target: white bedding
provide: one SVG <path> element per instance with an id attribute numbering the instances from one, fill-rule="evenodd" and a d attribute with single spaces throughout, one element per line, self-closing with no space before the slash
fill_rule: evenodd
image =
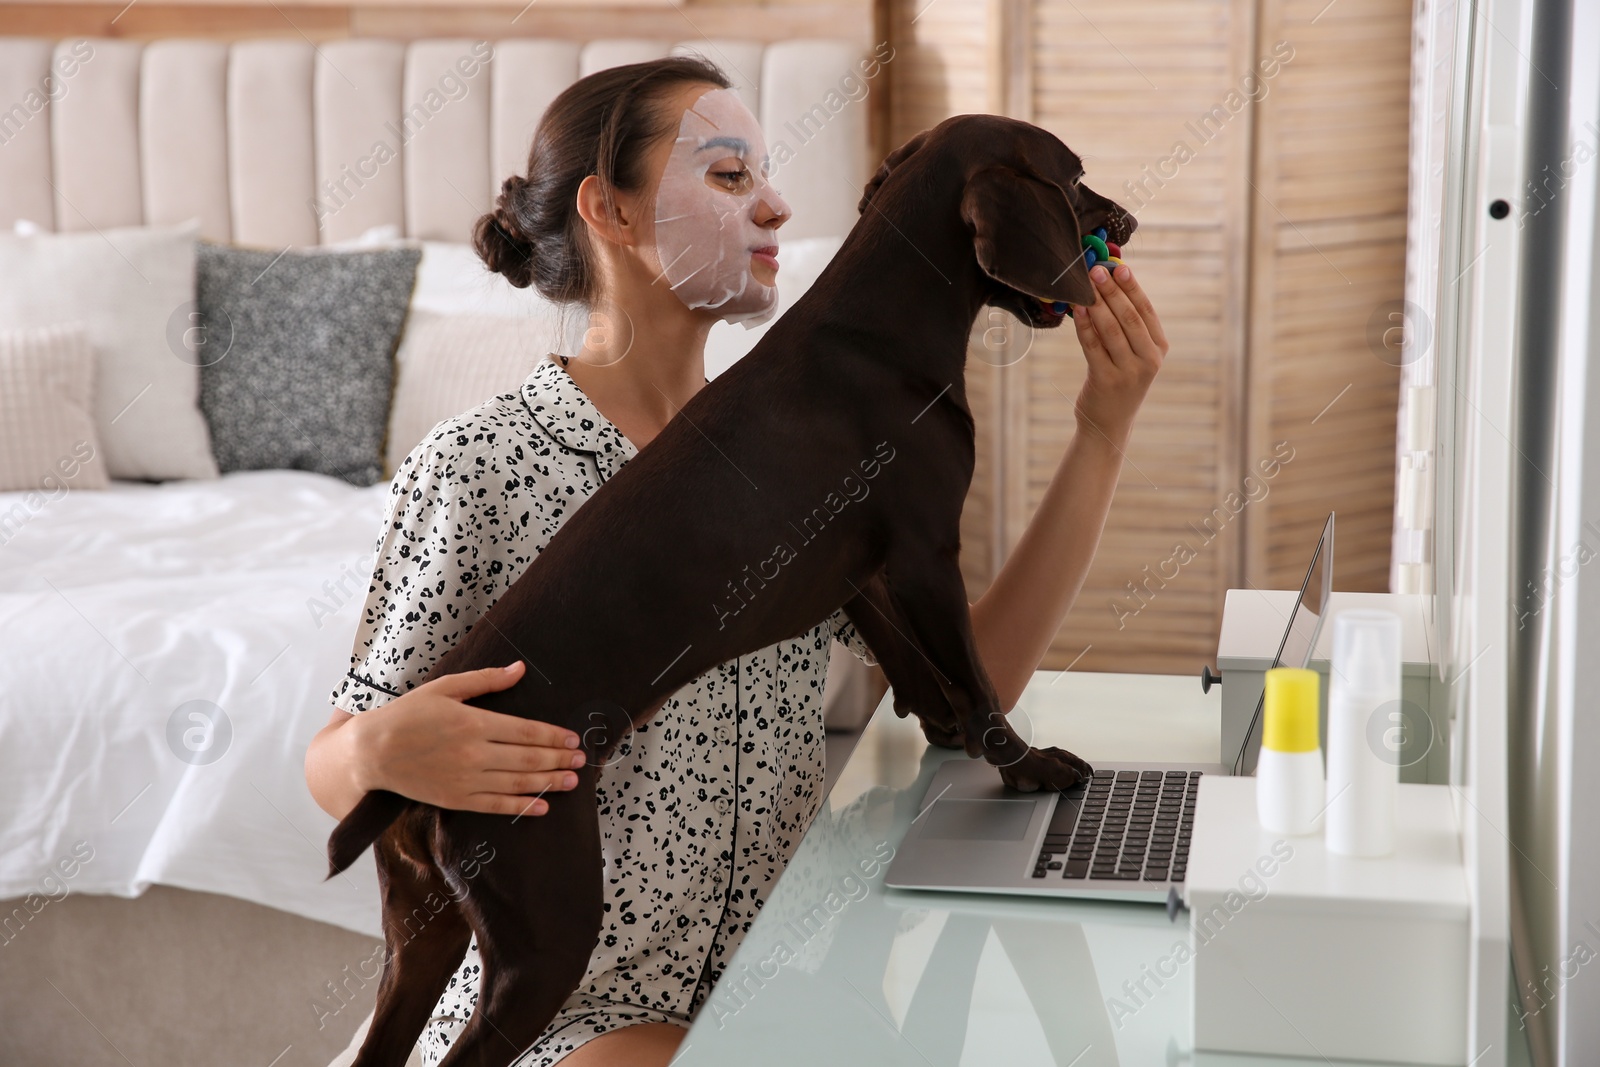
<path id="1" fill-rule="evenodd" d="M 378 890 L 370 859 L 324 885 L 324 846 L 334 823 L 311 799 L 302 775 L 305 747 L 329 717 L 328 693 L 346 669 L 388 495 L 387 482 L 360 489 L 318 473 L 279 470 L 230 473 L 216 481 L 114 482 L 108 491 L 63 491 L 56 499 L 0 492 L 0 898 L 78 891 L 136 897 L 153 883 L 224 893 L 378 937 Z M 232 734 L 204 731 L 203 720 L 173 713 L 197 699 L 221 706 Z"/>

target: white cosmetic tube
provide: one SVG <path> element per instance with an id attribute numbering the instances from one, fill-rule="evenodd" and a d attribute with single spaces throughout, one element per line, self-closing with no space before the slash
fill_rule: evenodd
<path id="1" fill-rule="evenodd" d="M 1335 617 L 1329 682 L 1325 835 L 1328 850 L 1347 855 L 1373 857 L 1388 855 L 1393 849 L 1398 793 L 1398 775 L 1405 724 L 1402 718 L 1401 685 L 1401 618 L 1390 611 L 1348 610 Z"/>

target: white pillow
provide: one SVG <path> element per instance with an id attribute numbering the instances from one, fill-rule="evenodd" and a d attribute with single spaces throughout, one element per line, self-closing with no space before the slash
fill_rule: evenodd
<path id="1" fill-rule="evenodd" d="M 95 357 L 85 326 L 76 323 L 43 328 L 0 331 L 0 491 L 43 489 L 52 493 L 61 485 L 82 489 L 106 489 L 109 481 L 92 415 Z"/>
<path id="2" fill-rule="evenodd" d="M 319 247 L 328 250 L 420 246 L 422 251 L 410 308 L 443 314 L 556 318 L 555 308 L 532 288 L 518 289 L 501 275 L 489 271 L 471 244 L 402 238 L 396 225 L 386 224 L 370 228 L 357 237 Z"/>
<path id="3" fill-rule="evenodd" d="M 467 314 L 516 317 L 534 315 L 552 317 L 556 306 L 542 297 L 531 287 L 522 290 L 514 286 L 502 275 L 489 271 L 471 245 L 457 242 L 422 241 L 423 255 L 418 268 L 412 307 L 444 314 Z"/>
<path id="4" fill-rule="evenodd" d="M 0 234 L 0 321 L 13 328 L 35 328 L 80 321 L 85 324 L 96 358 L 93 417 L 109 478 L 158 480 L 219 477 L 207 425 L 198 405 L 199 371 L 187 328 L 195 297 L 195 246 L 199 224 L 193 220 L 175 227 L 117 228 L 85 233 Z"/>
<path id="5" fill-rule="evenodd" d="M 742 325 L 719 322 L 713 325 L 708 337 L 705 352 L 706 376 L 713 379 L 750 351 L 770 327 L 808 290 L 842 245 L 843 236 L 805 238 L 782 242 L 780 230 L 778 277 L 779 303 L 777 313 L 763 325 L 748 329 Z"/>

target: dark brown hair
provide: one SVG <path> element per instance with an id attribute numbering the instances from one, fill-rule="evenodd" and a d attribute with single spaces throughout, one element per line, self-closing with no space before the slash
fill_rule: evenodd
<path id="1" fill-rule="evenodd" d="M 584 221 L 576 209 L 577 188 L 588 174 L 599 177 L 608 213 L 614 210 L 614 190 L 639 190 L 649 177 L 641 172 L 643 156 L 652 143 L 676 130 L 680 116 L 666 114 L 660 100 L 682 84 L 703 83 L 727 89 L 731 83 L 719 67 L 698 56 L 688 55 L 614 67 L 583 77 L 557 95 L 541 118 L 531 146 L 526 174 L 505 178 L 495 210 L 480 217 L 474 228 L 474 246 L 489 270 L 502 274 L 519 289 L 533 285 L 541 295 L 555 302 L 593 304 L 597 294 L 597 279 Z"/>

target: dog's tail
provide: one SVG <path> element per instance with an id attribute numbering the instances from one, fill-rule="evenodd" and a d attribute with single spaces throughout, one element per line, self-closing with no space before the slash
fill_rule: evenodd
<path id="1" fill-rule="evenodd" d="M 373 790 L 368 792 L 334 829 L 328 841 L 329 879 L 345 870 L 398 818 L 410 801 L 402 795 L 386 790 Z"/>

